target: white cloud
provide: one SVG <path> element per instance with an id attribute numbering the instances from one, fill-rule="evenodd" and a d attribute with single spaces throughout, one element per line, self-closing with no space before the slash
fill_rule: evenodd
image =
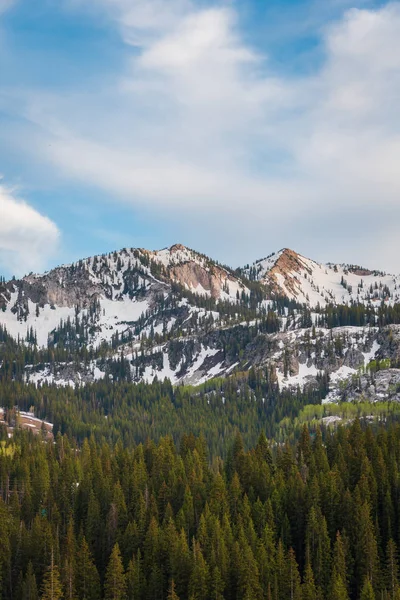
<path id="1" fill-rule="evenodd" d="M 9 273 L 21 275 L 32 270 L 39 270 L 43 268 L 48 260 L 56 250 L 59 238 L 59 232 L 57 226 L 49 219 L 38 212 L 22 200 L 16 198 L 13 192 L 0 185 L 0 265 Z"/>
<path id="2" fill-rule="evenodd" d="M 314 228 L 325 228 L 327 246 L 362 252 L 365 262 L 379 255 L 387 265 L 400 245 L 396 235 L 391 247 L 380 245 L 377 236 L 371 241 L 369 227 L 353 228 L 352 239 L 342 239 L 326 219 L 326 214 L 339 216 L 350 208 L 374 220 L 377 215 L 400 213 L 400 118 L 398 112 L 400 93 L 400 4 L 396 2 L 377 10 L 351 10 L 344 13 L 343 18 L 323 31 L 321 40 L 324 57 L 316 73 L 296 77 L 276 74 L 266 56 L 262 56 L 242 40 L 236 11 L 226 3 L 203 9 L 188 0 L 100 0 L 89 3 L 94 12 L 103 8 L 119 27 L 127 49 L 127 63 L 106 88 L 100 84 L 85 92 L 55 94 L 28 93 L 28 101 L 12 99 L 25 118 L 38 125 L 50 141 L 33 147 L 65 176 L 97 187 L 126 203 L 178 214 L 188 227 L 197 227 L 193 215 L 208 213 L 231 223 L 234 231 L 240 225 L 282 240 L 281 246 L 297 236 L 300 221 L 304 228 L 304 249 L 311 248 Z M 228 241 L 228 226 L 221 235 Z M 264 239 L 265 251 L 273 249 Z"/>
<path id="3" fill-rule="evenodd" d="M 131 45 L 140 47 L 150 43 L 163 32 L 168 32 L 184 16 L 194 10 L 194 3 L 190 0 L 66 0 L 67 5 L 87 11 L 97 16 L 103 10 L 108 18 L 115 22 L 119 28 L 125 42 Z"/>

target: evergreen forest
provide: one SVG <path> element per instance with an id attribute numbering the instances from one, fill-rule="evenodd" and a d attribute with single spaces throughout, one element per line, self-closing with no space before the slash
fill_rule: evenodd
<path id="1" fill-rule="evenodd" d="M 274 422 L 274 416 L 244 414 L 232 427 L 222 451 L 209 442 L 218 431 L 217 418 L 195 436 L 189 429 L 178 437 L 166 434 L 136 442 L 140 429 L 131 429 L 124 439 L 124 418 L 112 416 L 111 432 L 92 423 L 87 431 L 78 407 L 84 393 L 86 403 L 95 402 L 96 392 L 89 389 L 61 395 L 69 421 L 61 419 L 52 441 L 16 427 L 10 439 L 3 427 L 0 451 L 0 558 L 2 599 L 15 600 L 168 600 L 337 600 L 400 599 L 398 547 L 400 542 L 400 425 L 394 415 L 372 426 L 357 416 L 348 426 L 331 429 L 305 422 L 288 441 L 277 442 L 272 425 L 268 439 L 261 429 L 255 442 L 246 433 L 246 421 Z M 11 388 L 2 387 L 3 402 L 8 395 L 13 406 L 15 397 L 35 402 L 33 389 Z M 35 392 L 51 407 L 58 394 L 41 388 Z M 153 395 L 171 396 L 171 387 L 162 383 L 151 386 Z M 139 420 L 139 415 L 125 414 L 126 421 Z M 124 394 L 116 387 L 112 403 Z M 284 398 L 277 397 L 276 402 L 284 410 Z M 138 405 L 137 397 L 124 402 Z M 144 390 L 135 386 L 139 397 Z"/>

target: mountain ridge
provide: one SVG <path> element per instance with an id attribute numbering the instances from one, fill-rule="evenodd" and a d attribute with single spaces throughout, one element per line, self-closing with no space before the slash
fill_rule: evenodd
<path id="1" fill-rule="evenodd" d="M 31 274 L 21 279 L 0 283 L 0 327 L 14 339 L 39 351 L 41 359 L 34 352 L 31 362 L 26 363 L 25 376 L 31 381 L 75 385 L 116 374 L 119 369 L 135 381 L 151 381 L 154 377 L 171 379 L 174 383 L 198 384 L 214 377 L 229 375 L 233 370 L 267 366 L 281 387 L 311 384 L 324 373 L 352 374 L 372 360 L 380 345 L 378 339 L 380 326 L 398 323 L 399 290 L 397 277 L 351 265 L 322 264 L 307 258 L 288 248 L 235 270 L 180 244 L 154 251 L 136 247 L 91 257 L 57 267 L 43 274 Z M 329 330 L 340 326 L 350 326 L 349 330 L 334 336 L 334 355 L 328 360 L 332 347 Z M 45 351 L 58 355 L 56 362 Z"/>

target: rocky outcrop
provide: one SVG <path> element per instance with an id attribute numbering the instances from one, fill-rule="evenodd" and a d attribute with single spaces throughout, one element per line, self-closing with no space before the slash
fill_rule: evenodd
<path id="1" fill-rule="evenodd" d="M 175 244 L 174 246 L 160 251 L 150 252 L 144 251 L 151 260 L 162 265 L 164 269 L 162 273 L 164 280 L 178 283 L 192 292 L 202 295 L 206 295 L 211 297 L 216 300 L 227 298 L 236 303 L 236 297 L 237 291 L 242 291 L 249 292 L 244 284 L 240 279 L 227 269 L 219 265 L 207 257 L 187 248 L 180 244 Z"/>
<path id="2" fill-rule="evenodd" d="M 340 385 L 336 386 L 329 394 L 325 401 L 336 402 L 366 401 L 370 402 L 385 401 L 393 401 L 400 402 L 400 369 L 396 369 L 388 368 L 375 373 L 369 372 L 356 374 L 340 382 Z"/>
<path id="3" fill-rule="evenodd" d="M 89 306 L 91 302 L 102 294 L 107 295 L 107 290 L 98 283 L 94 283 L 91 279 L 87 269 L 75 269 L 72 267 L 60 267 L 41 277 L 29 276 L 25 278 L 20 282 L 19 289 L 21 294 L 25 297 L 29 297 L 33 303 L 41 305 L 49 304 L 54 306 L 65 307 L 72 307 L 76 306 L 85 307 Z"/>
<path id="4" fill-rule="evenodd" d="M 379 360 L 389 359 L 392 363 L 396 363 L 400 364 L 400 325 L 392 325 L 382 329 L 379 334 L 378 339 L 380 347 L 376 357 Z"/>
<path id="5" fill-rule="evenodd" d="M 233 284 L 244 289 L 244 286 L 240 286 L 236 283 L 235 279 L 222 269 L 216 266 L 206 269 L 201 265 L 194 262 L 189 262 L 171 267 L 170 274 L 173 280 L 179 283 L 191 291 L 200 293 L 206 293 L 216 300 L 220 298 L 224 289 L 229 293 L 230 284 Z"/>
<path id="6" fill-rule="evenodd" d="M 301 256 L 292 250 L 285 248 L 280 255 L 275 264 L 270 270 L 265 282 L 270 284 L 278 295 L 284 295 L 291 294 L 295 299 L 301 292 L 301 272 L 305 270 L 310 276 L 312 272 L 308 265 L 303 261 Z"/>

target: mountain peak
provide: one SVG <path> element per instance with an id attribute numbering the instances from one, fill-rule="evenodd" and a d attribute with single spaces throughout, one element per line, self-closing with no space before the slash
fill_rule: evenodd
<path id="1" fill-rule="evenodd" d="M 188 251 L 189 249 L 182 244 L 181 243 L 177 243 L 173 245 L 169 248 L 169 250 L 172 254 L 173 253 L 181 251 Z"/>
<path id="2" fill-rule="evenodd" d="M 310 263 L 315 262 L 304 257 L 298 253 L 288 248 L 284 248 L 279 252 L 276 260 L 274 266 L 270 270 L 270 272 L 280 273 L 284 275 L 289 272 L 298 272 L 304 269 L 310 272 Z"/>
<path id="3" fill-rule="evenodd" d="M 308 258 L 289 248 L 285 247 L 279 251 L 257 261 L 250 266 L 245 268 L 244 272 L 249 279 L 256 280 L 265 285 L 272 297 L 285 296 L 301 304 L 306 304 L 311 307 L 324 306 L 330 303 L 334 304 L 395 302 L 400 298 L 398 289 L 399 283 L 399 278 L 379 271 L 374 271 L 353 265 L 323 264 Z"/>

